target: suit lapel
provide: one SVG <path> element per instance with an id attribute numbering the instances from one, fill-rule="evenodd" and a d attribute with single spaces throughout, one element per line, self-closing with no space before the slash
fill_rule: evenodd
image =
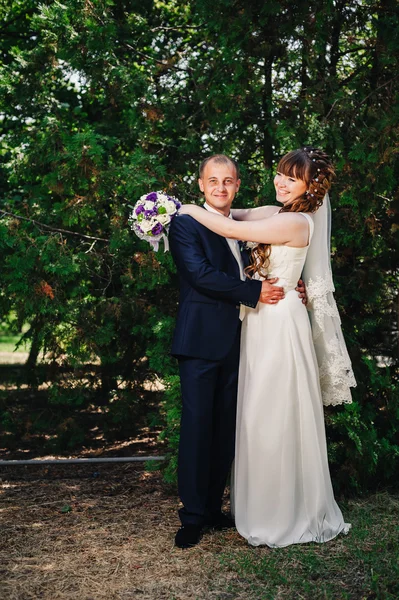
<path id="1" fill-rule="evenodd" d="M 214 235 L 220 240 L 220 241 L 224 249 L 228 256 L 230 261 L 236 272 L 237 277 L 240 277 L 240 270 L 236 259 L 232 252 L 232 251 L 226 238 L 217 234 Z"/>
<path id="2" fill-rule="evenodd" d="M 219 239 L 223 247 L 228 254 L 229 258 L 234 266 L 237 276 L 240 277 L 240 269 L 236 259 L 232 252 L 228 242 L 226 238 L 210 231 L 211 230 L 207 230 L 209 234 L 213 233 L 214 236 Z M 241 254 L 243 260 L 244 268 L 249 264 L 249 258 L 243 256 L 247 254 L 243 247 L 243 242 L 239 241 L 240 250 Z M 202 207 L 206 210 L 205 206 Z"/>

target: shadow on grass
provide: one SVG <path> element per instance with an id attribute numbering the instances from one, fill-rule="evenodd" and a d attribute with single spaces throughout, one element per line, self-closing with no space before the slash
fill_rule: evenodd
<path id="1" fill-rule="evenodd" d="M 83 456 L 129 456 L 139 454 L 156 454 L 162 444 L 158 440 L 159 428 L 162 422 L 158 409 L 162 398 L 162 392 L 142 389 L 118 389 L 109 394 L 106 403 L 99 397 L 101 390 L 91 389 L 77 383 L 71 387 L 57 389 L 56 395 L 52 387 L 44 385 L 36 391 L 25 385 L 16 386 L 8 385 L 0 390 L 0 459 L 26 459 L 42 457 L 51 454 L 62 456 L 78 455 Z"/>

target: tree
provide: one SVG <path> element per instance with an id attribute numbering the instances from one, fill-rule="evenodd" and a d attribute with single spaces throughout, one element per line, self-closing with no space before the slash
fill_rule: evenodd
<path id="1" fill-rule="evenodd" d="M 362 487 L 393 481 L 399 450 L 397 442 L 398 374 L 397 338 L 398 214 L 398 113 L 399 9 L 393 0 L 334 0 L 282 2 L 199 0 L 187 4 L 178 0 L 156 1 L 107 0 L 35 3 L 14 0 L 8 13 L 1 12 L 1 96 L 2 210 L 0 241 L 3 255 L 0 303 L 3 313 L 30 324 L 32 383 L 39 352 L 51 350 L 54 362 L 76 368 L 85 363 L 100 363 L 100 393 L 97 377 L 75 377 L 75 403 L 108 403 L 126 387 L 139 396 L 142 381 L 157 374 L 167 383 L 167 433 L 177 444 L 178 384 L 175 365 L 167 354 L 177 302 L 175 273 L 169 255 L 150 253 L 146 244 L 134 239 L 127 227 L 128 205 L 150 189 L 168 189 L 186 201 L 196 201 L 197 164 L 208 153 L 224 151 L 239 160 L 244 171 L 239 203 L 249 205 L 273 202 L 272 171 L 280 154 L 305 144 L 320 145 L 331 154 L 338 168 L 333 194 L 333 260 L 338 303 L 358 382 L 354 404 L 327 414 L 332 461 L 341 467 L 334 477 L 340 484 Z M 62 402 L 71 397 L 71 382 L 57 380 L 52 396 Z M 117 410 L 113 401 L 106 410 Z"/>

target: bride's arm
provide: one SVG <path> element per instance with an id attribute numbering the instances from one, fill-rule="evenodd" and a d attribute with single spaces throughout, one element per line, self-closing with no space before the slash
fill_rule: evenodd
<path id="1" fill-rule="evenodd" d="M 271 216 L 279 211 L 279 206 L 269 206 L 262 206 L 254 208 L 248 209 L 231 209 L 231 213 L 234 220 L 241 221 L 249 221 L 262 219 L 267 218 Z"/>
<path id="2" fill-rule="evenodd" d="M 307 236 L 308 225 L 303 216 L 298 213 L 284 213 L 278 214 L 270 218 L 251 221 L 238 221 L 207 211 L 200 207 L 193 205 L 183 205 L 179 211 L 180 214 L 188 214 L 210 230 L 224 237 L 233 239 L 251 241 L 261 243 L 280 244 L 284 244 L 295 240 L 302 239 L 304 232 Z"/>

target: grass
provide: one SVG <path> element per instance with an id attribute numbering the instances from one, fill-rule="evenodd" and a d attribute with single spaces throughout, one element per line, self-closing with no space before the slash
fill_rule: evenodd
<path id="1" fill-rule="evenodd" d="M 17 350 L 15 349 L 16 345 L 20 339 L 21 335 L 12 336 L 14 335 L 0 335 L 0 353 L 3 352 L 26 352 L 30 349 L 26 345 L 22 344 Z"/>
<path id="2" fill-rule="evenodd" d="M 220 558 L 222 566 L 238 574 L 239 580 L 228 587 L 232 598 L 240 598 L 241 587 L 249 597 L 259 600 L 269 600 L 282 599 L 289 600 L 312 599 L 335 600 L 364 599 L 397 600 L 399 596 L 399 499 L 387 494 L 380 494 L 361 501 L 354 501 L 343 507 L 345 519 L 354 525 L 348 536 L 342 536 L 331 542 L 319 545 L 298 545 L 280 549 L 251 548 L 227 551 Z"/>
<path id="3" fill-rule="evenodd" d="M 0 597 L 5 600 L 124 600 L 248 600 L 397 600 L 399 596 L 398 537 L 399 497 L 385 493 L 341 504 L 346 520 L 353 523 L 350 533 L 325 544 L 298 545 L 282 549 L 250 548 L 236 531 L 206 534 L 197 548 L 184 551 L 174 548 L 173 537 L 178 526 L 176 489 L 164 484 L 159 473 L 145 471 L 142 465 L 123 465 L 5 467 L 0 472 L 0 524 L 2 531 L 0 538 Z"/>

